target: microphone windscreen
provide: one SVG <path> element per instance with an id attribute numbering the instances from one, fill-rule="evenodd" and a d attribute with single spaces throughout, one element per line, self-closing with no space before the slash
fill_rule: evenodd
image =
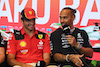
<path id="1" fill-rule="evenodd" d="M 62 25 L 63 31 L 63 33 L 67 35 L 71 34 L 70 33 L 70 26 L 68 25 L 64 25 L 63 27 Z"/>
<path id="2" fill-rule="evenodd" d="M 39 61 L 36 63 L 36 67 L 45 67 L 46 63 L 43 61 Z"/>

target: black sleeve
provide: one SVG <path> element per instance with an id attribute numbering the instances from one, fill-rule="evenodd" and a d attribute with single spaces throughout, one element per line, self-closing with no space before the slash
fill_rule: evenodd
<path id="1" fill-rule="evenodd" d="M 86 32 L 86 31 L 83 30 L 83 34 L 82 32 L 84 40 L 83 48 L 84 47 L 88 47 L 92 48 L 88 35 Z"/>
<path id="2" fill-rule="evenodd" d="M 51 34 L 50 37 L 51 46 L 51 50 L 53 55 L 56 53 L 61 53 L 61 46 L 59 42 L 59 36 L 55 35 L 56 34 Z"/>
<path id="3" fill-rule="evenodd" d="M 0 45 L 0 47 L 4 47 L 4 41 L 2 41 Z"/>
<path id="4" fill-rule="evenodd" d="M 0 47 L 4 47 L 4 43 L 3 38 L 1 35 L 1 32 L 0 35 Z"/>

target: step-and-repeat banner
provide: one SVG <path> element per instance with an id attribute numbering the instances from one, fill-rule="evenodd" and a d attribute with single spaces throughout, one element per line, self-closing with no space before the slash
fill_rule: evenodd
<path id="1" fill-rule="evenodd" d="M 94 49 L 95 48 L 100 48 L 100 0 L 0 0 L 0 31 L 3 31 L 4 34 L 4 30 L 6 32 L 8 32 L 13 29 L 11 28 L 19 30 L 22 28 L 22 25 L 20 21 L 20 13 L 25 7 L 29 7 L 33 8 L 36 12 L 37 19 L 36 20 L 36 29 L 40 30 L 44 32 L 48 33 L 48 35 L 60 26 L 59 18 L 59 14 L 62 8 L 67 7 L 71 7 L 75 9 L 77 9 L 76 17 L 74 23 L 75 26 L 81 29 L 84 29 L 88 34 L 91 41 L 91 43 Z M 98 60 L 100 60 L 100 53 L 94 52 L 94 54 L 93 59 Z"/>

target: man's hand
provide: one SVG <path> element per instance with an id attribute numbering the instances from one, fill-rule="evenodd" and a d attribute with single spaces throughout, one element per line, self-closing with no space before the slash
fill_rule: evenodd
<path id="1" fill-rule="evenodd" d="M 68 35 L 66 36 L 67 38 L 68 44 L 69 44 L 74 47 L 77 47 L 78 45 L 76 41 L 75 37 L 71 36 L 73 35 Z"/>
<path id="2" fill-rule="evenodd" d="M 68 58 L 69 60 L 73 62 L 76 66 L 81 67 L 85 65 L 83 64 L 81 59 L 79 59 L 85 55 L 72 54 L 70 54 Z"/>

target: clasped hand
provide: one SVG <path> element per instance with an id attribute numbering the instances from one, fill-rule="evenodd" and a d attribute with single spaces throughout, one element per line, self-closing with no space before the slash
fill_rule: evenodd
<path id="1" fill-rule="evenodd" d="M 68 58 L 69 60 L 73 62 L 76 66 L 81 67 L 85 65 L 83 64 L 81 59 L 79 58 L 81 58 L 85 55 L 83 53 L 82 55 L 76 54 L 70 54 Z"/>
<path id="2" fill-rule="evenodd" d="M 74 36 L 70 35 L 65 36 L 67 37 L 67 40 L 68 44 L 69 44 L 74 47 L 77 47 L 78 45 Z"/>

